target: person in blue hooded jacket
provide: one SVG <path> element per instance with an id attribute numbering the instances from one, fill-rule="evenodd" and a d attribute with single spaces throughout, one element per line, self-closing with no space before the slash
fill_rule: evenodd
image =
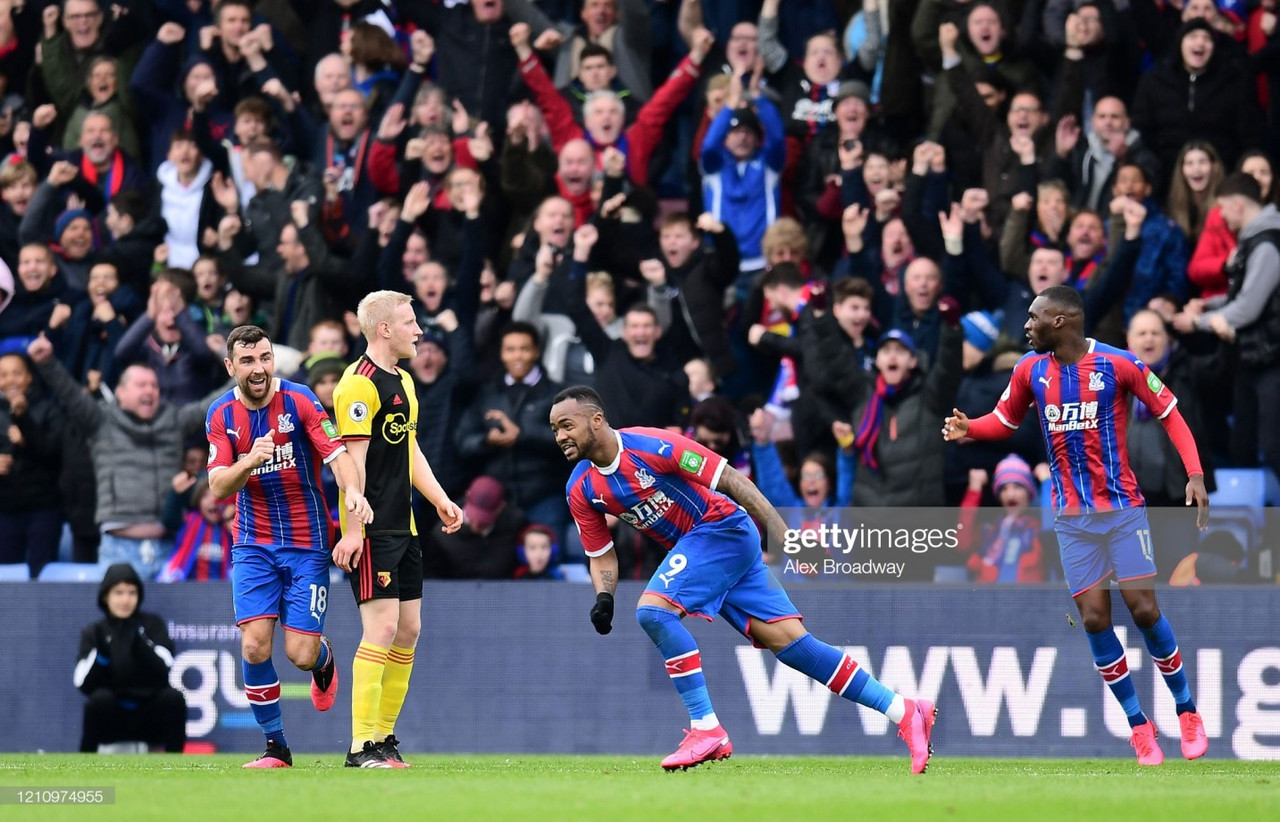
<path id="1" fill-rule="evenodd" d="M 1123 206 L 1126 199 L 1140 202 L 1146 209 L 1146 215 L 1141 225 L 1139 235 L 1141 246 L 1128 291 L 1123 303 L 1124 320 L 1126 324 L 1158 294 L 1172 294 L 1184 300 L 1190 291 L 1187 271 L 1189 252 L 1187 239 L 1176 222 L 1161 212 L 1152 194 L 1153 187 L 1145 169 L 1135 162 L 1122 162 L 1118 168 L 1112 190 L 1115 200 L 1111 203 L 1112 231 L 1123 231 Z"/>

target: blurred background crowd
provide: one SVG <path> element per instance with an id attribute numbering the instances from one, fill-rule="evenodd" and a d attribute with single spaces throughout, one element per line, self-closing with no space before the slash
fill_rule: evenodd
<path id="1" fill-rule="evenodd" d="M 1038 505 L 1047 468 L 1040 432 L 1028 424 L 1011 441 L 944 448 L 938 428 L 952 406 L 980 414 L 994 406 L 1026 344 L 1021 325 L 1036 293 L 1062 283 L 1083 291 L 1089 335 L 1134 352 L 1175 391 L 1213 480 L 1229 474 L 1235 487 L 1280 468 L 1280 434 L 1261 412 L 1280 403 L 1280 233 L 1273 160 L 1280 145 L 1279 104 L 1269 98 L 1280 64 L 1275 0 L 863 0 L 118 0 L 0 0 L 0 521 L 0 561 L 36 577 L 49 562 L 132 562 L 145 580 L 225 579 L 234 507 L 213 498 L 204 479 L 203 413 L 225 385 L 225 334 L 240 323 L 262 324 L 277 342 L 277 376 L 308 384 L 331 410 L 333 385 L 363 344 L 352 312 L 363 294 L 382 287 L 411 293 L 425 335 L 409 367 L 419 388 L 419 439 L 445 489 L 466 507 L 467 527 L 445 536 L 422 505 L 418 523 L 430 578 L 564 578 L 583 560 L 563 497 L 569 470 L 546 424 L 552 396 L 567 383 L 595 386 L 615 427 L 649 425 L 690 435 L 750 474 L 775 505 L 799 510 L 799 528 L 837 506 L 1005 509 L 954 555 L 932 559 L 952 581 L 1037 582 L 1059 573 Z M 1161 569 L 1188 584 L 1259 576 L 1260 522 L 1247 520 L 1198 545 L 1184 528 L 1156 541 Z M 1157 420 L 1139 406 L 1129 416 L 1128 454 L 1150 506 L 1182 506 L 1185 475 Z M 647 578 L 659 548 L 621 525 L 616 541 L 626 577 Z M 1218 206 L 1218 189 L 1238 171 L 1257 181 L 1248 225 Z"/>

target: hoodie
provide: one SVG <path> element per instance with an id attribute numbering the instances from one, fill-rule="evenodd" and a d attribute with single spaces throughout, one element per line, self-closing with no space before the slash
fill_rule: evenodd
<path id="1" fill-rule="evenodd" d="M 1196 31 L 1213 31 L 1203 19 L 1192 19 L 1182 24 L 1170 55 L 1140 80 L 1131 111 L 1132 124 L 1156 154 L 1166 174 L 1173 169 L 1179 150 L 1191 139 L 1204 139 L 1214 146 L 1226 167 L 1232 167 L 1241 151 L 1261 145 L 1260 117 L 1249 78 L 1242 67 L 1222 54 L 1216 44 L 1206 65 L 1194 74 L 1188 73 L 1182 59 L 1181 44 L 1188 35 Z"/>
<path id="2" fill-rule="evenodd" d="M 171 135 L 176 130 L 188 125 L 188 102 L 184 94 L 185 79 L 194 67 L 202 63 L 214 68 L 212 61 L 202 53 L 196 53 L 181 62 L 182 45 L 167 45 L 154 40 L 145 50 L 129 82 L 140 111 L 145 112 L 148 128 L 148 167 L 157 170 L 166 159 Z M 205 123 L 212 139 L 218 140 L 232 125 L 231 113 L 216 99 L 206 111 Z"/>
<path id="3" fill-rule="evenodd" d="M 1209 328 L 1209 318 L 1215 315 L 1222 315 L 1232 328 L 1238 330 L 1251 325 L 1259 319 L 1280 282 L 1280 249 L 1269 243 L 1263 243 L 1254 247 L 1247 257 L 1243 284 L 1235 298 L 1229 301 L 1226 296 L 1215 298 L 1207 302 L 1207 307 L 1212 309 L 1202 316 L 1199 327 Z M 1268 205 L 1254 219 L 1241 228 L 1238 239 L 1241 246 L 1260 233 L 1270 230 L 1280 230 L 1280 214 L 1275 205 Z"/>
<path id="4" fill-rule="evenodd" d="M 205 198 L 205 188 L 213 174 L 213 163 L 207 158 L 202 160 L 194 178 L 189 184 L 180 183 L 177 165 L 167 160 L 161 164 L 157 172 L 157 179 L 161 186 L 161 212 L 167 227 L 164 241 L 169 247 L 168 264 L 173 267 L 189 269 L 200 254 L 199 241 L 202 205 Z"/>
<path id="5" fill-rule="evenodd" d="M 107 568 L 98 592 L 98 605 L 106 617 L 82 630 L 79 654 L 73 677 L 74 685 L 88 696 L 101 689 L 111 691 L 122 701 L 142 701 L 169 687 L 169 670 L 174 660 L 174 646 L 161 616 L 140 611 L 144 598 L 144 584 L 136 571 L 129 563 L 117 563 Z M 138 609 L 123 619 L 112 616 L 107 607 L 107 593 L 120 582 L 134 585 L 138 591 Z"/>

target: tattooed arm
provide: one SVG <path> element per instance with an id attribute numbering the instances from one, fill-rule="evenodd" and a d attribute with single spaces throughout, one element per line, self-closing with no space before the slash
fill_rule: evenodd
<path id="1" fill-rule="evenodd" d="M 595 630 L 603 636 L 611 632 L 614 612 L 614 593 L 617 587 L 618 573 L 618 561 L 616 551 L 611 549 L 599 556 L 589 558 L 592 581 L 597 594 L 597 599 L 590 612 L 590 617 Z"/>
<path id="2" fill-rule="evenodd" d="M 596 594 L 606 593 L 611 595 L 616 592 L 618 580 L 619 566 L 616 550 L 610 550 L 600 556 L 589 558 L 590 572 Z"/>
<path id="3" fill-rule="evenodd" d="M 758 525 L 764 527 L 766 538 L 766 552 L 769 546 L 779 546 L 783 544 L 786 528 L 785 521 L 757 487 L 741 473 L 731 466 L 726 465 L 715 489 L 733 500 L 745 509 Z"/>

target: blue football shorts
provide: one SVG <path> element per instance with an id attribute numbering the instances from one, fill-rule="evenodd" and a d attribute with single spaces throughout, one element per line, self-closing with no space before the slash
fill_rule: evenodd
<path id="1" fill-rule="evenodd" d="M 232 548 L 232 582 L 235 617 L 237 625 L 261 618 L 277 618 L 284 628 L 298 633 L 319 634 L 323 631 L 328 601 L 330 555 L 312 548 L 256 545 L 237 545 Z"/>
<path id="2" fill-rule="evenodd" d="M 1073 597 L 1102 582 L 1113 573 L 1119 581 L 1125 582 L 1154 576 L 1157 572 L 1154 562 L 1150 528 L 1145 507 L 1140 506 L 1110 511 L 1057 517 L 1055 525 L 1065 577 Z"/>
<path id="3" fill-rule="evenodd" d="M 650 579 L 645 592 L 667 600 L 686 614 L 712 620 L 717 613 L 748 639 L 751 620 L 774 622 L 789 618 L 802 618 L 778 581 L 764 562 L 759 532 L 746 512 L 739 511 L 728 519 L 700 524 L 677 541 Z"/>

